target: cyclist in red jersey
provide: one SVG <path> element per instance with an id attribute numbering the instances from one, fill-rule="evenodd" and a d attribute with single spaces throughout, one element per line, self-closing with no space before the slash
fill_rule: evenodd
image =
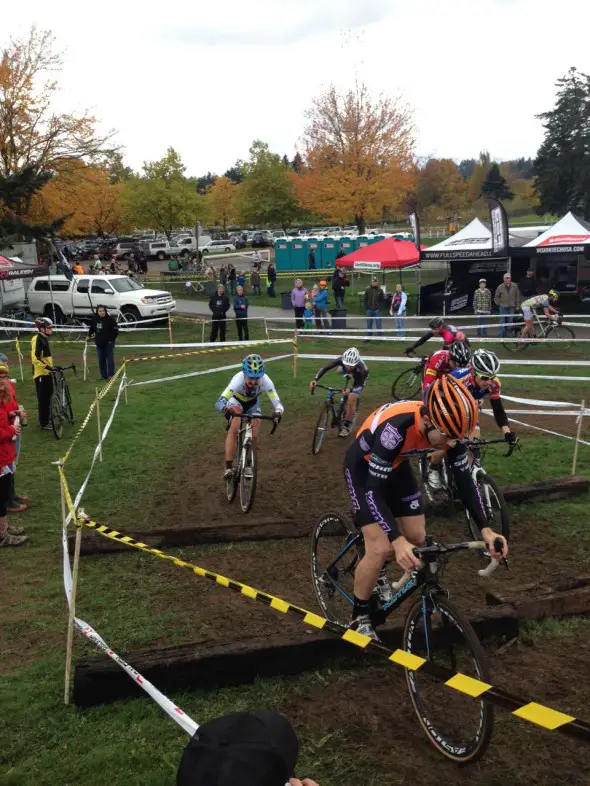
<path id="1" fill-rule="evenodd" d="M 459 330 L 455 326 L 447 324 L 442 317 L 435 317 L 428 322 L 430 330 L 426 333 L 410 347 L 405 350 L 405 354 L 409 356 L 413 356 L 416 349 L 429 340 L 434 337 L 440 337 L 443 341 L 443 349 L 448 349 L 454 341 L 468 341 L 464 332 Z"/>
<path id="2" fill-rule="evenodd" d="M 448 350 L 444 349 L 435 352 L 429 359 L 425 368 L 422 386 L 423 395 L 427 391 L 428 387 L 438 378 L 445 374 L 465 366 L 469 363 L 471 356 L 471 350 L 465 341 L 454 341 Z"/>

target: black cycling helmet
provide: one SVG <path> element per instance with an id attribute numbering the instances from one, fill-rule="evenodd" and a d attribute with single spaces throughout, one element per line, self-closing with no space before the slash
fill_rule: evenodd
<path id="1" fill-rule="evenodd" d="M 438 316 L 433 318 L 429 321 L 429 326 L 432 330 L 441 328 L 444 324 L 444 320 L 442 317 Z"/>
<path id="2" fill-rule="evenodd" d="M 465 366 L 471 360 L 471 349 L 465 341 L 454 341 L 449 348 L 449 354 L 452 361 L 459 366 Z"/>

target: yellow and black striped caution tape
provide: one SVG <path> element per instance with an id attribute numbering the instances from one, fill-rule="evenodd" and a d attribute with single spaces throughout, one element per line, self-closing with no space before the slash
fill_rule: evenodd
<path id="1" fill-rule="evenodd" d="M 58 467 L 68 507 L 73 519 L 78 525 L 93 529 L 105 537 L 171 562 L 176 566 L 192 570 L 195 574 L 264 604 L 280 612 L 297 616 L 306 624 L 318 629 L 324 630 L 357 647 L 371 651 L 396 664 L 412 671 L 420 670 L 451 688 L 474 698 L 483 698 L 493 704 L 508 710 L 514 715 L 546 729 L 590 743 L 590 724 L 536 702 L 524 700 L 484 682 L 460 673 L 455 673 L 409 652 L 399 649 L 392 651 L 370 638 L 332 622 L 312 612 L 249 586 L 152 548 L 118 531 L 97 523 L 81 516 L 76 518 L 65 476 L 61 467 Z"/>
<path id="2" fill-rule="evenodd" d="M 126 362 L 128 363 L 153 360 L 176 358 L 229 351 L 235 350 L 246 349 L 250 347 L 257 346 L 269 343 L 269 340 L 265 340 L 249 344 L 247 347 L 235 346 L 227 346 L 220 348 L 190 351 L 177 353 L 138 357 L 132 358 L 128 358 Z"/>

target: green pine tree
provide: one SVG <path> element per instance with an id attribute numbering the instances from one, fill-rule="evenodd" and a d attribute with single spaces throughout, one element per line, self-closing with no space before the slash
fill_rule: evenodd
<path id="1" fill-rule="evenodd" d="M 499 165 L 494 162 L 490 168 L 487 176 L 481 188 L 481 196 L 490 197 L 495 199 L 508 201 L 514 199 L 514 194 L 507 184 L 506 180 L 500 173 Z"/>
<path id="2" fill-rule="evenodd" d="M 557 99 L 554 109 L 540 115 L 545 131 L 545 136 L 534 163 L 534 184 L 540 200 L 538 213 L 562 214 L 570 210 L 590 221 L 590 76 L 571 68 L 566 76 L 557 81 Z"/>
<path id="3" fill-rule="evenodd" d="M 32 240 L 54 235 L 64 224 L 68 216 L 61 217 L 50 224 L 33 224 L 27 220 L 32 198 L 53 176 L 50 172 L 37 172 L 35 167 L 29 166 L 14 174 L 7 176 L 0 176 L 0 246 L 9 245 L 11 241 L 17 239 Z"/>

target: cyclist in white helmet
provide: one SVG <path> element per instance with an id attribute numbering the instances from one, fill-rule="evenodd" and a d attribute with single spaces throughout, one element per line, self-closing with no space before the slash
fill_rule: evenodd
<path id="1" fill-rule="evenodd" d="M 501 398 L 501 382 L 497 375 L 500 369 L 500 361 L 495 353 L 484 349 L 478 349 L 473 353 L 468 368 L 459 368 L 450 372 L 452 376 L 460 380 L 470 392 L 481 408 L 483 398 L 488 395 L 496 424 L 501 430 L 507 443 L 511 444 L 519 441 L 516 434 L 511 428 Z M 479 461 L 479 449 L 473 449 L 474 460 Z M 479 436 L 480 430 L 478 425 L 473 436 Z"/>
<path id="2" fill-rule="evenodd" d="M 313 389 L 324 374 L 331 369 L 337 369 L 339 373 L 353 377 L 353 386 L 348 396 L 345 417 L 339 433 L 339 437 L 347 437 L 350 433 L 357 409 L 357 402 L 365 386 L 369 373 L 368 367 L 362 360 L 358 349 L 351 347 L 345 351 L 342 355 L 320 369 L 310 383 L 310 388 Z"/>

